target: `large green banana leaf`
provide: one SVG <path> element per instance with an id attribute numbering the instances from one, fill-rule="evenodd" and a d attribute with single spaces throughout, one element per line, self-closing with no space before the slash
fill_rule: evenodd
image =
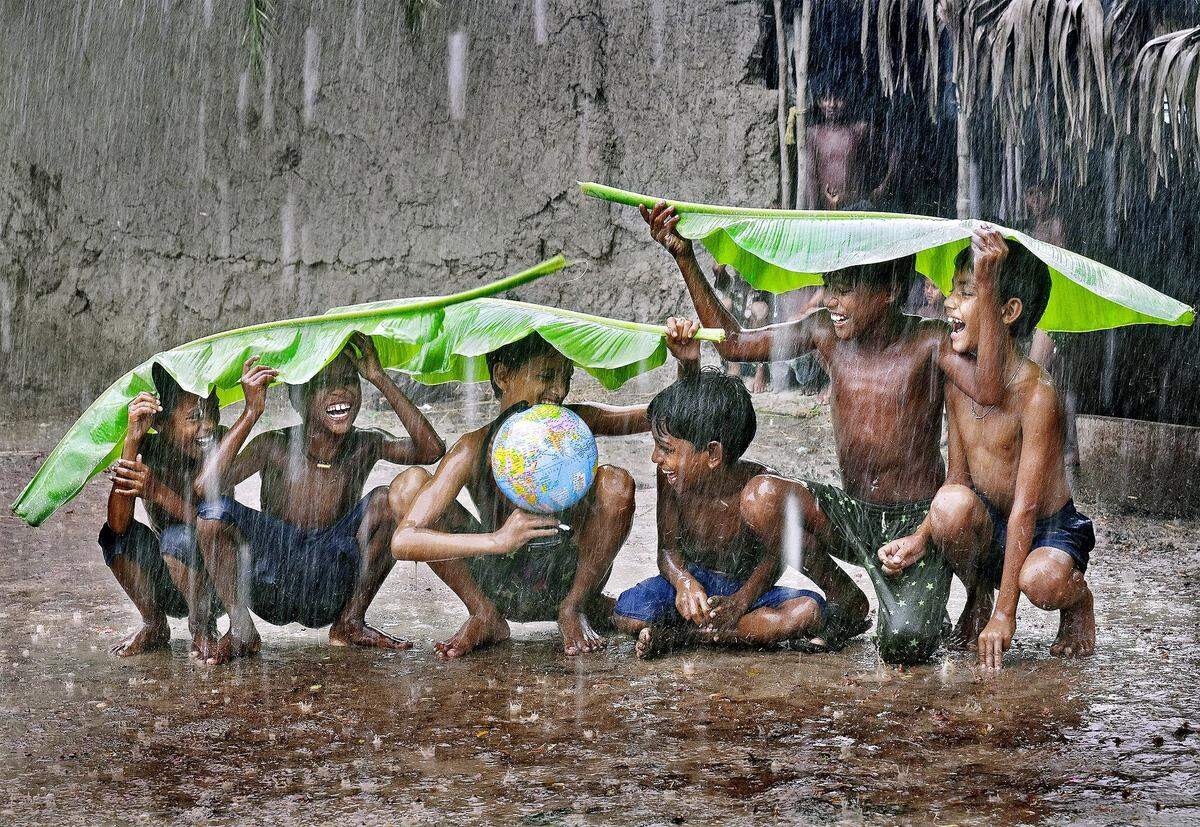
<path id="1" fill-rule="evenodd" d="M 535 332 L 574 363 L 598 379 L 606 389 L 616 389 L 629 379 L 663 364 L 667 354 L 663 327 L 618 320 L 517 301 L 492 298 L 483 298 L 446 308 L 439 335 L 431 339 L 403 347 L 394 366 L 427 385 L 454 381 L 475 382 L 489 379 L 485 358 L 487 353 Z M 709 341 L 721 341 L 725 335 L 719 330 L 701 329 L 696 338 Z M 342 313 L 353 308 L 335 308 L 329 313 Z"/>
<path id="2" fill-rule="evenodd" d="M 971 233 L 983 222 L 886 213 L 760 210 L 669 201 L 681 216 L 677 229 L 685 238 L 700 240 L 718 262 L 732 266 L 754 287 L 776 293 L 822 283 L 821 274 L 849 266 L 880 262 L 916 253 L 916 267 L 947 293 L 951 290 L 955 255 L 970 244 Z M 1038 327 L 1048 331 L 1081 332 L 1138 324 L 1192 325 L 1194 309 L 1096 261 L 995 224 L 1004 237 L 1020 242 L 1049 267 L 1052 279 L 1051 297 Z M 579 184 L 586 195 L 627 205 L 652 207 L 660 199 L 592 183 Z"/>
<path id="3" fill-rule="evenodd" d="M 119 456 L 127 425 L 127 405 L 140 391 L 153 391 L 152 364 L 160 363 L 184 390 L 203 396 L 215 389 L 222 406 L 243 398 L 239 382 L 243 360 L 258 354 L 262 363 L 279 369 L 281 381 L 293 384 L 305 383 L 342 350 L 355 331 L 372 336 L 384 367 L 404 367 L 412 357 L 414 344 L 438 340 L 447 308 L 483 296 L 495 294 L 549 274 L 567 266 L 561 255 L 508 278 L 451 296 L 378 302 L 341 312 L 260 324 L 206 337 L 152 356 L 112 384 L 83 414 L 48 457 L 11 507 L 16 515 L 36 527 L 79 492 L 89 479 Z"/>

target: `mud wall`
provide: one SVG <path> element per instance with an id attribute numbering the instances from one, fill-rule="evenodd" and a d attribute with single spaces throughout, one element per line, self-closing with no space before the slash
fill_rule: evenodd
<path id="1" fill-rule="evenodd" d="M 434 8 L 419 34 L 408 30 L 401 4 L 353 0 L 278 3 L 277 27 L 260 74 L 248 71 L 240 0 L 93 2 L 0 0 L 0 383 L 0 415 L 77 408 L 129 367 L 153 352 L 220 329 L 366 300 L 452 291 L 509 273 L 560 251 L 587 264 L 523 289 L 521 298 L 642 320 L 658 319 L 682 305 L 682 286 L 663 255 L 649 245 L 636 213 L 585 200 L 574 186 L 579 178 L 699 200 L 769 203 L 776 199 L 774 96 L 755 75 L 765 29 L 760 2 L 633 0 L 489 0 Z"/>

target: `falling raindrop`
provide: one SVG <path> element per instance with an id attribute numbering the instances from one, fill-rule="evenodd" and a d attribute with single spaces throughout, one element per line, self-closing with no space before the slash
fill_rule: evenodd
<path id="1" fill-rule="evenodd" d="M 298 196 L 293 188 L 289 186 L 280 212 L 281 230 L 281 261 L 285 285 L 295 285 L 296 269 L 295 264 L 298 257 L 298 239 L 297 230 Z"/>
<path id="2" fill-rule="evenodd" d="M 223 176 L 217 179 L 218 203 L 218 255 L 222 258 L 228 258 L 231 254 L 231 223 L 230 188 L 228 176 Z"/>
<path id="3" fill-rule="evenodd" d="M 664 0 L 653 0 L 649 8 L 651 35 L 652 39 L 651 51 L 654 70 L 661 69 L 664 55 L 664 46 L 666 23 L 666 12 Z"/>
<path id="4" fill-rule="evenodd" d="M 803 570 L 803 551 L 804 535 L 803 518 L 798 498 L 794 493 L 789 493 L 785 505 L 784 521 L 782 539 L 782 556 L 785 563 L 799 572 Z"/>
<path id="5" fill-rule="evenodd" d="M 12 292 L 7 279 L 0 279 L 0 352 L 7 354 L 12 352 L 12 324 L 11 320 L 13 304 Z"/>
<path id="6" fill-rule="evenodd" d="M 271 50 L 265 50 L 263 57 L 262 82 L 263 101 L 261 122 L 264 130 L 269 132 L 273 131 L 275 122 L 275 112 L 273 94 L 274 87 L 273 56 Z"/>
<path id="7" fill-rule="evenodd" d="M 460 29 L 450 34 L 448 41 L 448 73 L 449 103 L 450 117 L 455 120 L 462 120 L 465 116 L 466 107 L 467 59 L 468 42 L 466 32 Z"/>
<path id="8" fill-rule="evenodd" d="M 206 30 L 211 28 L 213 21 L 213 0 L 204 0 L 203 7 L 203 19 L 204 27 Z"/>
<path id="9" fill-rule="evenodd" d="M 533 0 L 534 32 L 534 37 L 536 45 L 544 45 L 548 42 L 548 38 L 546 14 L 546 0 Z"/>
<path id="10" fill-rule="evenodd" d="M 303 68 L 303 87 L 304 91 L 303 120 L 306 126 L 311 123 L 316 102 L 320 89 L 320 67 L 321 49 L 320 38 L 314 27 L 308 27 L 305 32 L 305 52 Z"/>
<path id="11" fill-rule="evenodd" d="M 247 117 L 250 80 L 250 73 L 248 69 L 241 73 L 239 80 L 236 103 L 236 117 L 239 147 L 245 148 L 247 144 Z"/>

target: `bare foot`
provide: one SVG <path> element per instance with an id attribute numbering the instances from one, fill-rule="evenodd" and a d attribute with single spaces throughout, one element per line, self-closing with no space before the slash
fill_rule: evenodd
<path id="1" fill-rule="evenodd" d="M 192 634 L 190 656 L 201 662 L 205 661 L 215 653 L 218 637 L 216 627 L 214 626 Z"/>
<path id="2" fill-rule="evenodd" d="M 688 646 L 695 643 L 696 634 L 682 625 L 667 625 L 663 624 L 647 626 L 640 631 L 635 646 L 635 654 L 642 659 L 653 659 Z"/>
<path id="3" fill-rule="evenodd" d="M 219 641 L 206 659 L 206 663 L 211 665 L 224 664 L 238 658 L 255 656 L 259 653 L 261 646 L 260 637 L 255 633 L 253 639 L 249 641 L 242 641 L 234 637 L 230 633 L 226 633 Z"/>
<path id="4" fill-rule="evenodd" d="M 338 622 L 331 626 L 329 632 L 329 641 L 332 646 L 355 646 L 396 650 L 405 650 L 413 648 L 412 642 L 394 637 L 372 627 L 364 622 Z"/>
<path id="5" fill-rule="evenodd" d="M 110 648 L 110 652 L 119 657 L 129 657 L 169 646 L 170 630 L 165 620 L 160 623 L 144 624 L 117 644 Z"/>
<path id="6" fill-rule="evenodd" d="M 576 610 L 561 606 L 558 618 L 558 623 L 563 639 L 564 652 L 569 656 L 574 656 L 598 651 L 606 646 L 607 640 L 594 631 L 589 623 L 586 615 Z"/>
<path id="7" fill-rule="evenodd" d="M 969 595 L 960 618 L 954 627 L 950 637 L 951 644 L 958 648 L 971 649 L 975 647 L 979 635 L 987 625 L 993 611 L 994 601 L 992 591 L 988 586 L 979 592 Z"/>
<path id="8" fill-rule="evenodd" d="M 1093 596 L 1089 588 L 1083 599 L 1074 606 L 1060 611 L 1060 627 L 1056 641 L 1051 647 L 1051 654 L 1064 657 L 1084 657 L 1092 655 L 1095 649 L 1096 631 Z"/>
<path id="9" fill-rule="evenodd" d="M 487 615 L 471 615 L 448 641 L 435 644 L 435 651 L 439 659 L 452 659 L 464 656 L 476 649 L 484 647 L 506 640 L 510 637 L 510 630 L 507 621 L 497 613 Z"/>

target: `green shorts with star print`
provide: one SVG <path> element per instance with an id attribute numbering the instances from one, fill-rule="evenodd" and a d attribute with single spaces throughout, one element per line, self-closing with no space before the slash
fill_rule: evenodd
<path id="1" fill-rule="evenodd" d="M 865 568 L 876 591 L 879 610 L 877 629 L 877 641 L 882 659 L 887 663 L 912 664 L 928 661 L 938 648 L 948 624 L 946 612 L 952 574 L 951 568 L 938 550 L 930 548 L 924 557 L 908 569 L 893 576 L 883 573 L 877 550 L 887 543 L 915 532 L 928 513 L 931 500 L 903 504 L 881 505 L 855 499 L 836 487 L 804 480 L 806 487 L 829 522 L 833 540 L 831 551 L 837 558 Z"/>

